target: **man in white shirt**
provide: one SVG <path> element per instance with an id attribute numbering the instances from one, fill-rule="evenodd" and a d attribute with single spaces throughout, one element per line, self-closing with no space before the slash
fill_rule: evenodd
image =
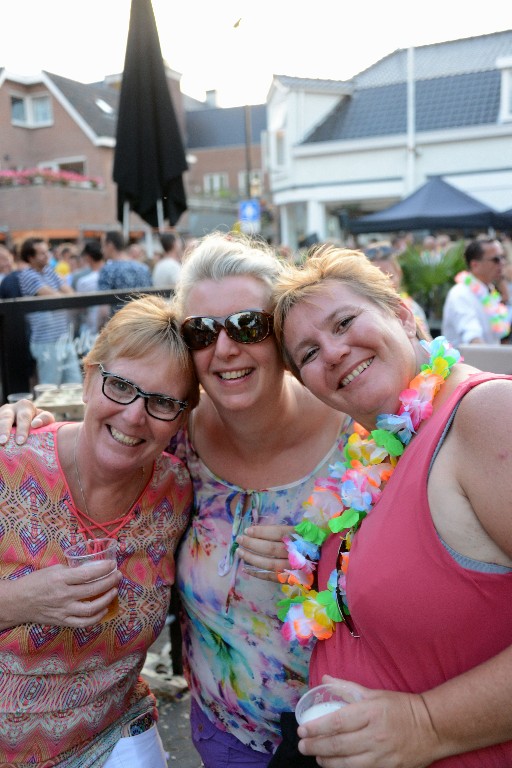
<path id="1" fill-rule="evenodd" d="M 161 259 L 155 264 L 152 274 L 153 286 L 157 288 L 168 289 L 174 288 L 178 280 L 181 270 L 182 245 L 180 237 L 172 233 L 164 233 L 160 235 L 160 240 L 164 253 Z"/>
<path id="2" fill-rule="evenodd" d="M 505 261 L 504 249 L 500 242 L 495 239 L 473 240 L 466 248 L 464 255 L 468 270 L 456 276 L 456 284 L 449 290 L 443 309 L 442 334 L 455 346 L 462 344 L 488 344 L 499 345 L 502 338 L 509 333 L 508 313 L 500 295 L 495 287 L 503 277 Z"/>

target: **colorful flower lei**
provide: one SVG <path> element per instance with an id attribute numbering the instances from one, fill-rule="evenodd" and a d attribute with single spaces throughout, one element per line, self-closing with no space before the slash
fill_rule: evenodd
<path id="1" fill-rule="evenodd" d="M 492 331 L 502 338 L 508 334 L 510 330 L 510 324 L 507 319 L 508 315 L 507 309 L 501 298 L 500 293 L 494 288 L 490 290 L 487 286 L 468 271 L 462 271 L 456 275 L 455 282 L 465 284 L 481 303 L 485 312 L 489 316 L 489 320 Z"/>
<path id="2" fill-rule="evenodd" d="M 375 430 L 370 433 L 356 423 L 344 449 L 345 462 L 337 462 L 330 467 L 330 478 L 318 480 L 311 496 L 303 505 L 305 512 L 304 518 L 295 528 L 295 533 L 285 539 L 291 568 L 278 575 L 285 598 L 278 603 L 278 616 L 283 623 L 282 633 L 289 641 L 296 640 L 305 646 L 313 635 L 318 639 L 328 639 L 333 633 L 336 623 L 344 621 L 350 614 L 346 598 L 346 578 L 351 540 L 365 518 L 371 511 L 378 500 L 401 455 L 422 422 L 431 416 L 434 398 L 455 364 L 461 359 L 460 353 L 452 347 L 446 339 L 440 336 L 430 342 L 420 342 L 430 355 L 429 361 L 399 397 L 401 403 L 397 415 L 383 414 L 378 416 Z M 331 573 L 326 590 L 319 592 L 312 588 L 321 547 L 331 532 L 340 533 L 345 550 L 342 554 L 340 568 Z M 337 591 L 341 597 L 341 611 L 338 605 Z"/>

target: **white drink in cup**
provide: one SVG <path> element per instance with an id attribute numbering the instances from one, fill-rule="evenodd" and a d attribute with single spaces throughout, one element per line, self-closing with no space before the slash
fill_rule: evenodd
<path id="1" fill-rule="evenodd" d="M 330 714 L 348 703 L 343 694 L 338 692 L 333 684 L 322 684 L 311 689 L 304 694 L 296 705 L 295 714 L 298 723 L 301 725 L 323 716 Z"/>

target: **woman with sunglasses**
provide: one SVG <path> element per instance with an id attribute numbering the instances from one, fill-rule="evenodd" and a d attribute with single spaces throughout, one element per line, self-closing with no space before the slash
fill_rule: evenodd
<path id="1" fill-rule="evenodd" d="M 186 462 L 194 482 L 195 512 L 179 549 L 177 580 L 183 606 L 183 651 L 192 697 L 191 719 L 193 740 L 206 768 L 233 766 L 266 768 L 279 739 L 279 713 L 292 708 L 305 689 L 310 646 L 291 648 L 281 635 L 276 605 L 279 588 L 274 575 L 287 564 L 282 537 L 294 525 L 315 484 L 341 456 L 348 419 L 324 406 L 285 371 L 273 335 L 270 299 L 274 282 L 282 268 L 272 249 L 243 238 L 214 234 L 205 237 L 184 262 L 175 299 L 182 322 L 182 335 L 191 352 L 203 393 L 186 430 L 177 434 L 176 454 Z M 251 549 L 244 548 L 247 528 L 258 532 Z M 265 555 L 269 539 L 274 560 L 268 564 Z"/>
<path id="2" fill-rule="evenodd" d="M 148 297 L 130 302 L 111 318 L 84 360 L 84 422 L 53 424 L 35 431 L 21 449 L 11 435 L 0 452 L 0 598 L 2 605 L 0 624 L 0 764 L 4 766 L 62 766 L 66 768 L 117 768 L 163 768 L 168 765 L 157 729 L 155 700 L 140 673 L 148 650 L 165 624 L 174 569 L 174 552 L 188 520 L 192 498 L 191 480 L 181 461 L 163 452 L 198 399 L 197 381 L 172 308 L 160 297 Z M 66 562 L 66 549 L 76 545 L 85 553 L 96 551 L 104 537 L 115 540 L 118 571 L 107 560 L 73 569 Z"/>
<path id="3" fill-rule="evenodd" d="M 173 442 L 171 450 L 185 462 L 193 479 L 195 508 L 177 558 L 177 582 L 183 605 L 184 662 L 192 696 L 192 737 L 206 768 L 265 768 L 280 740 L 280 713 L 293 709 L 306 686 L 311 642 L 291 647 L 282 635 L 276 605 L 280 590 L 275 574 L 287 566 L 286 550 L 280 540 L 302 516 L 302 504 L 309 499 L 318 480 L 328 474 L 330 465 L 342 459 L 344 443 L 350 420 L 322 404 L 285 370 L 273 336 L 270 301 L 273 285 L 283 267 L 270 248 L 245 238 L 215 233 L 202 239 L 184 261 L 176 296 L 183 337 L 189 346 L 202 390 L 199 404 Z M 27 430 L 29 404 L 23 411 L 17 406 L 20 436 Z M 256 533 L 249 549 L 243 547 L 249 531 Z M 10 405 L 0 411 L 12 416 Z M 275 559 L 267 560 L 267 547 Z"/>
<path id="4" fill-rule="evenodd" d="M 430 343 L 419 340 L 412 313 L 392 289 L 388 279 L 357 252 L 330 247 L 319 250 L 300 270 L 292 268 L 276 282 L 275 332 L 290 370 L 323 403 L 351 415 L 360 426 L 348 439 L 346 459 L 321 486 L 325 500 L 317 510 L 305 510 L 308 520 L 328 534 L 319 554 L 309 560 L 309 570 L 318 563 L 318 592 L 299 590 L 290 602 L 285 628 L 293 619 L 319 638 L 311 659 L 310 685 L 331 681 L 351 702 L 338 711 L 299 726 L 299 749 L 326 768 L 418 768 L 433 765 L 445 768 L 502 768 L 512 765 L 512 606 L 512 518 L 509 511 L 512 495 L 512 377 L 481 372 L 460 362 L 460 356 L 442 336 Z M 320 511 L 329 511 L 329 498 L 333 513 L 326 525 Z"/>

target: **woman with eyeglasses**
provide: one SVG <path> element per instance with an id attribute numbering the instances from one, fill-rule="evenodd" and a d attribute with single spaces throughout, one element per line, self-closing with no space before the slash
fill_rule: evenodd
<path id="1" fill-rule="evenodd" d="M 168 765 L 156 725 L 156 702 L 140 673 L 147 653 L 165 624 L 174 569 L 174 551 L 188 521 L 192 498 L 191 478 L 180 460 L 163 452 L 198 400 L 198 386 L 188 351 L 181 338 L 174 311 L 164 299 L 145 296 L 124 306 L 105 326 L 84 361 L 84 423 L 58 423 L 35 430 L 21 448 L 10 435 L 0 452 L 0 600 L 0 765 L 29 766 L 163 768 Z M 76 568 L 68 567 L 65 553 L 69 547 L 80 546 L 84 554 L 96 552 L 105 536 L 117 543 L 117 571 L 108 560 Z"/>
<path id="2" fill-rule="evenodd" d="M 296 589 L 283 616 L 285 627 L 296 622 L 318 639 L 311 659 L 310 685 L 331 682 L 350 703 L 335 712 L 299 726 L 300 753 L 312 756 L 325 768 L 420 768 L 431 765 L 446 768 L 502 768 L 512 765 L 512 518 L 509 510 L 512 496 L 512 377 L 483 372 L 462 363 L 459 354 L 442 336 L 429 343 L 419 339 L 412 312 L 392 289 L 388 279 L 359 252 L 329 247 L 317 251 L 300 270 L 291 267 L 276 282 L 274 322 L 275 334 L 291 372 L 326 405 L 352 416 L 357 424 L 347 443 L 346 457 L 317 488 L 324 493 L 316 510 L 304 511 L 310 526 L 297 532 L 308 543 L 315 526 L 327 535 L 319 553 L 308 559 L 308 572 L 318 564 L 318 590 Z M 299 544 L 297 540 L 289 545 L 292 555 Z"/>
<path id="3" fill-rule="evenodd" d="M 243 237 L 215 233 L 202 239 L 184 261 L 176 298 L 182 333 L 191 353 L 202 391 L 199 404 L 172 442 L 172 451 L 186 463 L 194 483 L 194 512 L 177 557 L 177 582 L 183 606 L 183 645 L 185 668 L 192 694 L 191 735 L 206 768 L 266 768 L 280 740 L 280 713 L 292 710 L 306 687 L 311 642 L 291 646 L 283 637 L 276 604 L 281 591 L 275 574 L 288 566 L 286 550 L 281 540 L 302 517 L 302 505 L 309 499 L 317 482 L 328 474 L 330 465 L 341 460 L 350 419 L 322 404 L 285 370 L 274 338 L 270 306 L 273 284 L 283 267 L 271 248 Z M 27 433 L 32 405 L 16 406 L 20 435 Z M 14 407 L 5 405 L 2 411 L 11 420 Z M 252 530 L 250 549 L 244 547 Z M 110 365 L 107 370 L 124 375 Z"/>

